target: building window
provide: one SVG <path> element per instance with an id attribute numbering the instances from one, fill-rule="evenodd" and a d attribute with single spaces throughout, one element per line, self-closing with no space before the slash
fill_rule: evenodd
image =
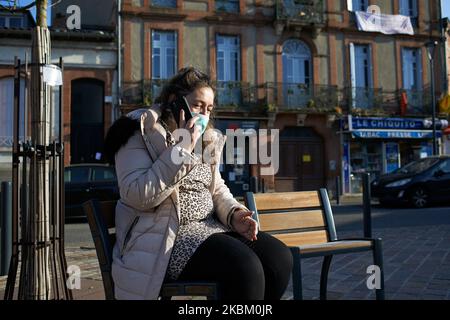
<path id="1" fill-rule="evenodd" d="M 0 148 L 8 148 L 12 147 L 13 143 L 14 113 L 14 77 L 9 77 L 0 79 L 0 114 L 2 115 L 0 118 Z M 24 132 L 24 121 L 23 117 L 24 113 L 24 104 L 25 90 L 24 81 L 21 81 L 20 96 L 21 105 L 20 106 L 20 129 L 19 134 L 21 139 L 23 140 Z"/>
<path id="2" fill-rule="evenodd" d="M 355 12 L 360 11 L 366 11 L 369 5 L 369 1 L 367 0 L 347 0 L 347 2 L 348 10 L 351 11 Z"/>
<path id="3" fill-rule="evenodd" d="M 222 105 L 238 105 L 241 103 L 242 93 L 242 89 L 239 83 L 241 78 L 240 53 L 240 40 L 238 36 L 229 36 L 217 35 L 216 41 L 217 45 L 217 81 L 218 79 L 217 88 L 217 98 L 219 106 Z"/>
<path id="4" fill-rule="evenodd" d="M 173 76 L 177 68 L 177 35 L 175 31 L 158 31 L 154 30 L 152 33 L 152 79 L 167 79 Z"/>
<path id="5" fill-rule="evenodd" d="M 417 26 L 418 22 L 418 7 L 417 0 L 400 0 L 400 14 L 405 16 L 409 16 L 413 25 L 413 26 Z"/>
<path id="6" fill-rule="evenodd" d="M 152 0 L 151 3 L 152 6 L 161 7 L 163 7 L 176 8 L 177 4 L 177 1 L 175 0 Z"/>
<path id="7" fill-rule="evenodd" d="M 0 27 L 9 28 L 22 28 L 23 26 L 23 18 L 20 16 L 0 16 Z"/>
<path id="8" fill-rule="evenodd" d="M 237 13 L 240 11 L 239 8 L 239 0 L 216 0 L 215 3 L 215 5 L 216 11 L 227 12 L 232 12 Z"/>
<path id="9" fill-rule="evenodd" d="M 402 48 L 402 66 L 403 84 L 403 88 L 407 94 L 408 102 L 408 107 L 409 111 L 414 112 L 418 112 L 423 111 L 423 102 L 422 79 L 421 80 L 422 72 L 422 63 L 421 50 L 418 48 Z"/>
<path id="10" fill-rule="evenodd" d="M 351 78 L 351 89 L 352 107 L 357 108 L 368 108 L 372 107 L 374 98 L 373 83 L 372 59 L 371 46 L 369 45 L 359 45 L 351 43 L 350 46 L 350 56 Z"/>
<path id="11" fill-rule="evenodd" d="M 283 71 L 283 92 L 284 102 L 286 107 L 305 107 L 307 103 L 312 97 L 311 78 L 312 71 L 311 52 L 308 46 L 302 41 L 294 39 L 290 39 L 284 43 L 282 49 Z"/>
<path id="12" fill-rule="evenodd" d="M 217 35 L 217 79 L 220 81 L 240 81 L 240 42 L 238 36 L 225 36 Z"/>

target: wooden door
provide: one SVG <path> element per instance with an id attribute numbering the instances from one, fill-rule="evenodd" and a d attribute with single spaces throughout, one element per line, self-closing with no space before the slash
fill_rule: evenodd
<path id="1" fill-rule="evenodd" d="M 283 131 L 280 137 L 280 165 L 279 170 L 275 178 L 275 191 L 279 192 L 302 191 L 317 190 L 325 186 L 324 146 L 321 138 L 310 128 L 290 128 L 283 138 Z"/>

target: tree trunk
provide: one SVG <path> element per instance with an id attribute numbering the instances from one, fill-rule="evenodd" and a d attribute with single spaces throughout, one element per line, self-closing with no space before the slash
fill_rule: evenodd
<path id="1" fill-rule="evenodd" d="M 31 161 L 30 170 L 30 215 L 26 222 L 26 242 L 35 244 L 35 246 L 22 252 L 22 264 L 21 281 L 24 287 L 19 290 L 20 298 L 30 300 L 42 300 L 51 298 L 51 292 L 50 255 L 50 227 L 49 214 L 50 210 L 49 197 L 50 192 L 49 179 L 49 161 L 44 157 L 38 157 Z M 30 90 L 31 124 L 31 141 L 36 146 L 50 146 L 50 87 L 43 82 L 42 65 L 51 63 L 50 48 L 50 33 L 47 26 L 47 0 L 37 1 L 37 26 L 32 35 L 32 61 Z"/>

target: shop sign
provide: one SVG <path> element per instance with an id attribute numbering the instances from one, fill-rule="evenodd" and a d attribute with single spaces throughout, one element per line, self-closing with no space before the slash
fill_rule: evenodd
<path id="1" fill-rule="evenodd" d="M 413 139 L 432 139 L 433 135 L 432 131 L 426 130 L 415 130 L 417 131 L 409 130 L 353 130 L 352 133 L 354 137 L 363 138 L 390 138 Z M 439 138 L 443 135 L 438 131 L 436 133 L 436 137 Z"/>
<path id="2" fill-rule="evenodd" d="M 368 129 L 374 129 L 411 130 L 418 130 L 425 129 L 424 123 L 424 119 L 417 119 L 395 118 L 372 118 L 354 117 L 349 118 L 349 122 L 351 121 L 352 126 L 349 130 Z"/>

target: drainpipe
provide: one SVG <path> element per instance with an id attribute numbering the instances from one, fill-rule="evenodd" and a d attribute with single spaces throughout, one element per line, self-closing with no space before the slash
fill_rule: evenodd
<path id="1" fill-rule="evenodd" d="M 117 3 L 117 101 L 115 113 L 115 120 L 120 117 L 120 108 L 122 101 L 121 96 L 122 98 L 122 22 L 121 18 L 122 0 L 118 0 Z"/>
<path id="2" fill-rule="evenodd" d="M 441 61 L 442 65 L 441 77 L 443 81 L 442 82 L 442 92 L 448 93 L 448 78 L 447 67 L 448 69 L 447 61 L 446 40 L 446 33 L 444 29 L 443 19 L 442 14 L 442 0 L 440 0 L 439 2 L 438 0 L 439 8 L 439 15 L 440 37 L 440 42 L 441 44 L 439 52 L 439 60 Z"/>

